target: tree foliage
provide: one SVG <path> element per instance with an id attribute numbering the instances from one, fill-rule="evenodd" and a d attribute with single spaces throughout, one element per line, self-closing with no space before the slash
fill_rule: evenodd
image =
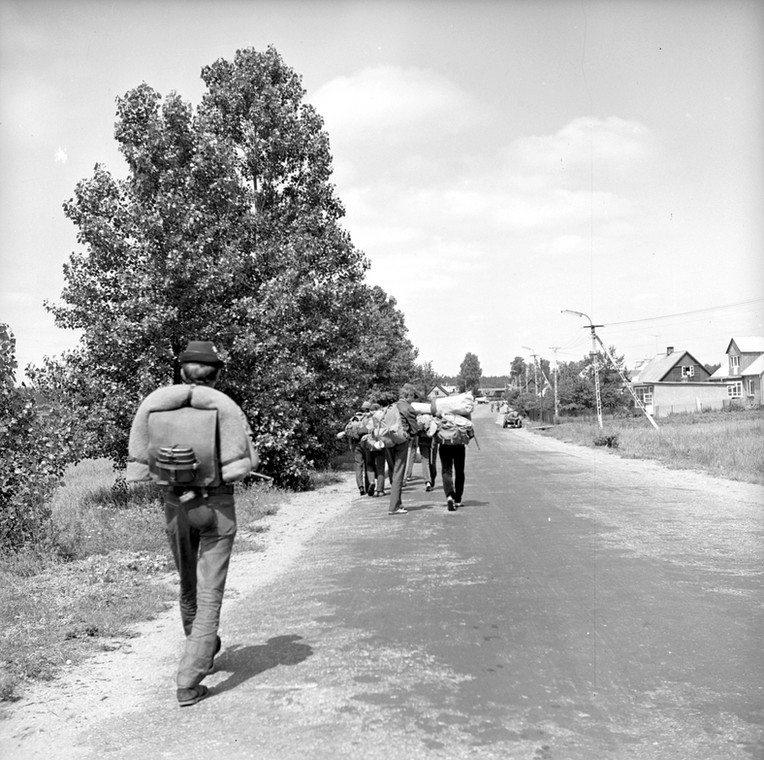
<path id="1" fill-rule="evenodd" d="M 461 391 L 468 391 L 473 393 L 477 393 L 480 386 L 480 382 L 482 375 L 482 370 L 478 358 L 475 354 L 468 352 L 461 364 L 458 379 L 458 384 Z"/>
<path id="2" fill-rule="evenodd" d="M 331 441 L 349 400 L 363 396 L 370 388 L 398 383 L 412 368 L 416 354 L 393 298 L 363 282 L 367 261 L 340 225 L 344 210 L 331 185 L 331 153 L 321 117 L 305 101 L 301 80 L 272 47 L 263 52 L 239 50 L 233 61 L 219 60 L 201 71 L 207 89 L 197 110 L 173 93 L 164 98 L 144 83 L 117 99 L 115 137 L 128 168 L 126 179 L 117 179 L 100 164 L 76 188 L 63 210 L 77 228 L 81 250 L 70 255 L 61 303 L 47 305 L 59 326 L 83 331 L 78 349 L 33 371 L 35 381 L 61 401 L 82 410 L 82 436 L 92 444 L 86 454 L 111 457 L 117 466 L 124 464 L 130 420 L 141 398 L 158 385 L 180 380 L 177 358 L 188 340 L 213 340 L 227 356 L 227 368 L 218 387 L 241 404 L 255 432 L 264 470 L 287 485 L 302 485 L 311 466 L 325 463 L 332 452 Z"/>
<path id="3" fill-rule="evenodd" d="M 588 355 L 577 361 L 561 362 L 558 367 L 558 401 L 560 414 L 574 416 L 596 412 L 596 399 L 592 356 Z M 612 413 L 630 406 L 630 396 L 623 390 L 623 383 L 618 372 L 603 352 L 597 352 L 599 372 L 602 411 Z M 615 347 L 611 346 L 609 350 L 621 370 L 625 372 L 625 360 L 623 355 L 618 356 Z"/>

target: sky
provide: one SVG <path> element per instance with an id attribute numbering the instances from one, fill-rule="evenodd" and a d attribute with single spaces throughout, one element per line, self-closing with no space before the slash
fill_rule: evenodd
<path id="1" fill-rule="evenodd" d="M 476 354 L 485 375 L 507 375 L 513 357 L 579 360 L 590 350 L 589 320 L 605 343 L 633 364 L 673 346 L 708 364 L 721 361 L 731 337 L 764 335 L 764 4 L 758 0 L 491 0 L 305 0 L 185 0 L 49 0 L 0 0 L 0 319 L 13 329 L 20 368 L 75 347 L 79 335 L 56 327 L 43 302 L 59 302 L 64 284 L 63 265 L 79 246 L 61 206 L 99 162 L 118 177 L 126 171 L 113 136 L 116 98 L 144 81 L 164 96 L 173 91 L 196 107 L 204 91 L 200 69 L 220 58 L 232 60 L 237 49 L 272 45 L 302 78 L 306 101 L 317 107 L 330 138 L 337 194 L 347 209 L 343 224 L 371 264 L 366 279 L 395 298 L 421 360 L 443 375 L 456 375 L 467 352 Z"/>

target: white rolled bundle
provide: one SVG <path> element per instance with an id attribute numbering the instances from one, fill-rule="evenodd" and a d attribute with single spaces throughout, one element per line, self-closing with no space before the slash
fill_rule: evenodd
<path id="1" fill-rule="evenodd" d="M 444 414 L 448 413 L 463 416 L 468 416 L 472 414 L 474 407 L 474 397 L 472 393 L 467 392 L 436 399 L 436 406 L 438 414 Z"/>

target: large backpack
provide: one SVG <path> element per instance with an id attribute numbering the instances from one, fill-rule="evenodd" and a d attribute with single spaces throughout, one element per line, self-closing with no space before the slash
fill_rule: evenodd
<path id="1" fill-rule="evenodd" d="M 172 410 L 151 412 L 148 417 L 148 465 L 151 479 L 159 485 L 166 486 L 192 488 L 214 487 L 220 485 L 220 464 L 217 417 L 217 409 L 199 409 L 188 406 Z"/>
<path id="2" fill-rule="evenodd" d="M 384 447 L 390 448 L 407 441 L 409 437 L 409 432 L 405 426 L 397 404 L 393 404 L 373 413 L 369 421 L 369 429 L 366 439 L 366 444 L 373 449 L 380 448 L 379 443 Z"/>
<path id="3" fill-rule="evenodd" d="M 352 417 L 345 427 L 344 431 L 347 438 L 353 440 L 358 440 L 368 433 L 369 427 L 369 420 L 372 414 L 365 412 L 359 412 Z"/>
<path id="4" fill-rule="evenodd" d="M 467 445 L 474 436 L 472 421 L 460 415 L 450 414 L 444 414 L 439 422 L 437 434 L 437 440 L 443 445 Z"/>

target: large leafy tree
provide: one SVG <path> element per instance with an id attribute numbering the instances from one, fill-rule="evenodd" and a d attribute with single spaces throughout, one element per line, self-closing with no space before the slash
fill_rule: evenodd
<path id="1" fill-rule="evenodd" d="M 469 391 L 473 393 L 477 393 L 482 375 L 482 370 L 478 358 L 475 354 L 468 352 L 461 364 L 458 379 L 458 384 L 461 391 Z"/>
<path id="2" fill-rule="evenodd" d="M 164 99 L 145 83 L 118 99 L 115 136 L 128 168 L 127 178 L 119 179 L 97 164 L 93 176 L 80 182 L 63 210 L 76 226 L 82 250 L 70 255 L 62 304 L 48 304 L 59 326 L 83 331 L 79 348 L 35 371 L 35 380 L 50 393 L 82 410 L 82 427 L 97 446 L 86 453 L 110 456 L 118 466 L 124 462 L 130 420 L 141 398 L 158 385 L 179 379 L 178 355 L 189 339 L 213 339 L 229 358 L 220 387 L 239 402 L 251 420 L 266 471 L 292 486 L 304 483 L 308 468 L 326 461 L 332 447 L 328 444 L 350 397 L 359 396 L 384 373 L 403 374 L 417 355 L 406 339 L 403 317 L 382 293 L 362 283 L 367 263 L 340 225 L 344 210 L 331 185 L 331 156 L 321 117 L 305 101 L 300 79 L 273 48 L 238 51 L 233 61 L 219 60 L 201 71 L 208 89 L 196 111 L 173 92 Z M 383 318 L 386 324 L 379 340 L 369 341 L 369 330 Z"/>

